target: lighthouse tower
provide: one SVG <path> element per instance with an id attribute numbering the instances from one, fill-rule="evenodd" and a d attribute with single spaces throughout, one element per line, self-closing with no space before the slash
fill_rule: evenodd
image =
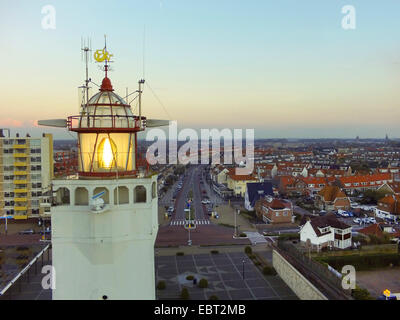
<path id="1" fill-rule="evenodd" d="M 105 76 L 98 92 L 86 101 L 78 116 L 71 116 L 65 119 L 39 121 L 40 125 L 67 127 L 69 131 L 76 132 L 78 137 L 79 171 L 77 176 L 53 180 L 54 205 L 52 209 L 52 256 L 56 282 L 53 291 L 53 299 L 155 299 L 154 244 L 158 228 L 157 174 L 150 176 L 144 171 L 139 171 L 137 152 L 137 134 L 151 124 L 164 125 L 163 120 L 149 120 L 141 115 L 141 108 L 138 116 L 133 114 L 129 104 L 114 92 L 111 81 L 107 76 L 107 60 L 105 66 Z M 140 80 L 137 92 L 140 104 L 144 80 Z"/>

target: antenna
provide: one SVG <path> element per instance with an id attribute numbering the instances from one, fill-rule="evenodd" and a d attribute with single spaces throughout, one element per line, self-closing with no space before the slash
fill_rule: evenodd
<path id="1" fill-rule="evenodd" d="M 85 85 L 80 88 L 86 89 L 85 96 L 85 105 L 89 104 L 88 103 L 89 97 L 89 85 L 90 81 L 89 77 L 88 66 L 89 60 L 91 63 L 91 54 L 88 54 L 92 52 L 91 45 L 91 39 L 89 38 L 85 39 L 81 38 L 81 57 L 83 60 L 84 58 L 86 75 L 85 80 Z"/>
<path id="2" fill-rule="evenodd" d="M 143 37 L 143 48 L 142 46 L 143 52 L 142 62 L 143 74 L 142 79 L 145 79 L 145 42 L 146 28 L 144 27 L 146 27 L 144 24 Z"/>

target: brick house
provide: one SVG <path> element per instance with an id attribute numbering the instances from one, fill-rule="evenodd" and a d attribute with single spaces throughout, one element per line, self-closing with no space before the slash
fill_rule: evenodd
<path id="1" fill-rule="evenodd" d="M 341 188 L 348 194 L 352 194 L 356 191 L 361 192 L 368 190 L 376 190 L 381 186 L 386 183 L 392 183 L 393 181 L 392 177 L 390 173 L 376 173 L 378 174 L 362 175 L 358 175 L 338 178 L 338 182 Z"/>
<path id="2" fill-rule="evenodd" d="M 291 202 L 286 200 L 278 199 L 270 197 L 266 197 L 261 199 L 256 202 L 255 209 L 257 216 L 261 219 L 266 223 L 276 224 L 283 223 L 289 223 L 293 222 L 293 207 Z"/>
<path id="3" fill-rule="evenodd" d="M 320 208 L 318 209 L 328 211 L 337 210 L 350 210 L 350 200 L 342 190 L 337 186 L 325 186 L 316 196 L 314 203 L 315 207 Z"/>

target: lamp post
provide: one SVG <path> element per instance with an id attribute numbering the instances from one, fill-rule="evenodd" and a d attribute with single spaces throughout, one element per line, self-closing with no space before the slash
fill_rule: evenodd
<path id="1" fill-rule="evenodd" d="M 234 208 L 234 225 L 235 233 L 235 237 L 239 236 L 238 235 L 237 228 L 238 230 L 237 219 L 237 215 L 239 211 L 239 210 L 236 205 Z"/>
<path id="2" fill-rule="evenodd" d="M 242 275 L 243 281 L 245 278 L 245 267 L 244 269 L 245 265 L 245 261 L 243 258 L 242 263 Z"/>

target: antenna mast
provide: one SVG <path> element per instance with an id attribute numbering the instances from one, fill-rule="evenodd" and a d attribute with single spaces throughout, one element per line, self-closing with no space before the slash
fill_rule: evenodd
<path id="1" fill-rule="evenodd" d="M 84 57 L 86 75 L 85 80 L 85 84 L 83 87 L 85 90 L 85 104 L 84 102 L 85 107 L 87 106 L 89 98 L 89 84 L 90 82 L 88 68 L 88 63 L 92 61 L 90 52 L 92 52 L 91 45 L 91 40 L 92 39 L 88 38 L 86 40 L 82 39 L 81 42 L 81 49 L 83 53 Z"/>

